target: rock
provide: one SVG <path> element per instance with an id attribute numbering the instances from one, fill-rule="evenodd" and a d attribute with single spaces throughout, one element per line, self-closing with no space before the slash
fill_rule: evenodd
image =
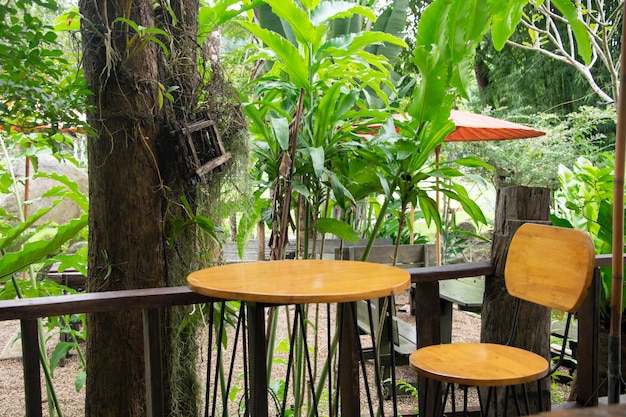
<path id="1" fill-rule="evenodd" d="M 77 184 L 80 191 L 84 193 L 88 193 L 88 179 L 86 171 L 79 168 L 67 161 L 59 161 L 51 155 L 39 155 L 38 171 L 64 175 Z M 54 187 L 62 185 L 58 182 L 47 178 L 31 178 L 29 182 L 29 199 L 31 203 L 29 207 L 29 213 L 34 213 L 41 208 L 51 206 L 53 198 L 40 198 L 44 193 Z M 48 221 L 52 221 L 58 224 L 63 224 L 74 218 L 80 217 L 82 210 L 74 201 L 67 199 L 62 201 L 36 223 L 41 224 Z M 14 172 L 19 182 L 18 187 L 19 192 L 23 199 L 24 191 L 25 169 L 25 162 L 23 158 L 13 163 Z M 0 196 L 0 206 L 10 213 L 18 215 L 15 197 L 12 193 Z M 34 170 L 31 164 L 30 172 L 32 177 Z"/>

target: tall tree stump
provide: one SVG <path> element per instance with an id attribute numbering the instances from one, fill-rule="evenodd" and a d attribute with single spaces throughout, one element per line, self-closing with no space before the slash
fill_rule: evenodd
<path id="1" fill-rule="evenodd" d="M 518 228 L 524 223 L 538 223 L 549 224 L 549 214 L 550 192 L 548 188 L 526 187 L 508 187 L 497 190 L 497 196 L 494 231 L 492 242 L 492 259 L 494 274 L 486 277 L 482 314 L 481 341 L 485 342 L 505 344 L 509 338 L 515 307 L 515 299 L 508 294 L 505 286 L 504 275 L 505 262 L 511 240 Z M 535 352 L 549 360 L 550 356 L 549 347 L 550 309 L 522 301 L 517 329 L 512 345 Z M 550 406 L 549 378 L 544 378 L 541 382 L 541 397 L 537 395 L 537 384 L 529 384 L 528 389 L 532 414 L 538 412 L 539 406 L 537 399 L 541 398 L 542 410 L 548 410 Z M 498 390 L 498 409 L 503 411 L 504 401 L 504 390 Z M 509 410 L 514 410 L 514 404 L 510 398 Z"/>

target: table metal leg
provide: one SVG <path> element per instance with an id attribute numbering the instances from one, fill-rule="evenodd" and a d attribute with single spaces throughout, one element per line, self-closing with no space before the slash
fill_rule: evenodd
<path id="1" fill-rule="evenodd" d="M 343 303 L 338 305 L 340 312 L 339 316 L 341 319 L 341 336 L 339 350 L 339 364 L 340 368 L 339 372 L 341 403 L 341 415 L 344 417 L 355 417 L 360 415 L 360 389 L 359 384 L 354 382 L 359 380 L 358 357 L 357 343 L 356 338 L 357 332 L 353 311 L 349 303 Z"/>
<path id="2" fill-rule="evenodd" d="M 266 365 L 265 335 L 264 328 L 265 324 L 264 305 L 256 303 L 247 303 L 248 329 L 248 352 L 250 379 L 250 397 L 249 408 L 251 416 L 260 417 L 268 417 L 268 381 Z"/>

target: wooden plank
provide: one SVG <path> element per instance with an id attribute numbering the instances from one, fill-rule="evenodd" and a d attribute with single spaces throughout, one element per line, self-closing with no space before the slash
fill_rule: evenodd
<path id="1" fill-rule="evenodd" d="M 204 303 L 216 301 L 212 298 L 204 296 L 194 292 L 184 285 L 177 287 L 170 287 L 89 293 L 9 300 L 0 302 L 0 321 L 18 319 L 31 319 L 68 314 L 110 312 L 147 308 L 154 308 Z"/>
<path id="2" fill-rule="evenodd" d="M 484 286 L 484 281 L 480 278 L 460 278 L 462 279 L 446 280 L 440 282 L 440 297 L 445 300 L 449 301 L 458 305 L 460 309 L 475 311 L 480 311 L 483 302 Z"/>
<path id="3" fill-rule="evenodd" d="M 214 124 L 214 122 L 210 120 L 202 120 L 194 122 L 193 122 L 189 124 L 181 129 L 180 130 L 183 135 L 186 135 L 197 131 L 202 130 Z M 172 135 L 176 133 L 176 131 L 173 131 L 169 133 L 173 134 Z"/>
<path id="4" fill-rule="evenodd" d="M 398 250 L 396 264 L 398 266 L 408 267 L 408 265 L 417 266 L 424 266 L 425 262 L 425 245 L 399 245 Z M 392 264 L 394 259 L 395 249 L 395 245 L 376 245 L 371 248 L 367 261 L 373 263 Z M 344 249 L 344 259 L 361 260 L 365 251 L 365 246 L 355 246 Z M 349 257 L 345 257 L 347 249 Z"/>
<path id="5" fill-rule="evenodd" d="M 38 327 L 38 323 L 36 319 L 31 319 L 27 320 L 21 320 L 22 355 L 23 359 L 24 389 L 26 410 L 26 417 L 40 417 L 43 415 L 42 408 L 42 394 L 40 378 L 39 348 Z"/>
<path id="6" fill-rule="evenodd" d="M 447 265 L 417 268 L 408 268 L 407 271 L 411 274 L 411 283 L 417 283 L 434 282 L 449 279 L 478 276 L 489 275 L 493 274 L 493 266 L 491 262 L 485 261 L 486 262 L 468 263 Z"/>
<path id="7" fill-rule="evenodd" d="M 230 152 L 215 158 L 202 165 L 202 166 L 196 169 L 195 173 L 199 176 L 203 176 L 214 169 L 228 161 L 232 156 Z"/>

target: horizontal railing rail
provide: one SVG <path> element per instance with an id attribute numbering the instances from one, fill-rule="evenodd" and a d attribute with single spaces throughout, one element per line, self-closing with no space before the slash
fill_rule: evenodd
<path id="1" fill-rule="evenodd" d="M 154 340 L 158 335 L 158 310 L 165 307 L 207 303 L 216 300 L 196 293 L 184 286 L 172 287 L 127 290 L 8 300 L 0 302 L 0 321 L 11 320 L 20 320 L 21 328 L 26 408 L 25 413 L 27 417 L 42 416 L 41 388 L 40 379 L 37 322 L 38 318 L 81 313 L 97 313 L 141 309 L 144 317 L 144 347 L 146 355 L 146 396 L 148 416 L 163 416 L 167 414 L 162 406 L 163 393 L 159 392 L 161 372 L 160 363 L 160 340 Z M 423 292 L 422 303 L 418 301 L 416 313 L 416 327 L 420 328 L 418 343 L 432 343 L 436 341 L 440 318 L 434 313 L 438 309 L 438 282 L 442 280 L 478 276 L 488 276 L 494 272 L 491 262 L 480 262 L 430 267 L 410 268 L 411 281 L 419 287 L 417 293 Z M 587 304 L 579 313 L 579 338 L 597 342 L 597 334 L 599 295 L 599 280 L 596 279 Z M 579 371 L 583 370 L 586 376 L 578 379 L 579 395 L 587 396 L 582 400 L 593 403 L 593 373 L 597 382 L 597 351 L 594 356 L 580 356 Z M 611 255 L 599 255 L 596 259 L 596 266 L 611 265 Z M 437 292 L 436 296 L 432 297 L 433 290 Z M 591 382 L 590 388 L 583 386 Z M 597 405 L 597 393 L 594 401 Z"/>

